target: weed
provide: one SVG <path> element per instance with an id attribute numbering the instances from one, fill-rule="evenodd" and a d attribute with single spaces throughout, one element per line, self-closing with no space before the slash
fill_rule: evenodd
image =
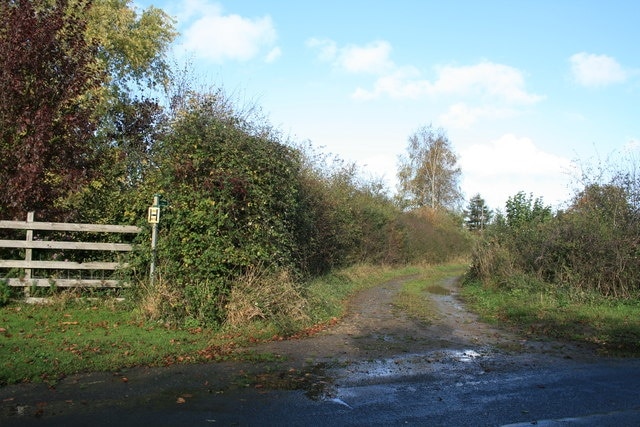
<path id="1" fill-rule="evenodd" d="M 0 307 L 6 305 L 9 301 L 11 297 L 11 290 L 6 280 L 0 280 Z"/>
<path id="2" fill-rule="evenodd" d="M 263 269 L 255 268 L 249 270 L 242 276 L 234 281 L 226 309 L 227 315 L 226 324 L 234 328 L 244 326 L 257 319 L 270 321 L 278 325 L 281 334 L 290 334 L 308 321 L 309 317 L 306 313 L 308 303 L 302 294 L 302 288 L 295 283 L 290 273 L 284 270 L 274 274 L 269 274 Z"/>

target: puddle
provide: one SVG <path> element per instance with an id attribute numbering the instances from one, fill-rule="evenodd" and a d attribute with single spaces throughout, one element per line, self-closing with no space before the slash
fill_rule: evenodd
<path id="1" fill-rule="evenodd" d="M 452 356 L 461 362 L 469 362 L 473 361 L 478 358 L 482 357 L 483 356 L 479 353 L 473 350 L 465 350 L 461 351 L 454 351 L 452 352 Z"/>
<path id="2" fill-rule="evenodd" d="M 450 374 L 470 373 L 475 375 L 484 373 L 483 368 L 477 362 L 481 360 L 486 361 L 492 358 L 491 349 L 446 349 L 422 354 L 412 354 L 386 359 L 365 361 L 351 364 L 345 368 L 332 370 L 328 375 L 337 378 L 335 382 L 353 383 L 393 382 L 402 378 L 424 376 L 440 376 Z"/>
<path id="3" fill-rule="evenodd" d="M 450 295 L 451 293 L 452 292 L 448 289 L 442 286 L 438 285 L 433 285 L 426 288 L 427 292 L 428 292 L 435 295 Z"/>
<path id="4" fill-rule="evenodd" d="M 338 398 L 331 398 L 326 400 L 346 407 L 350 409 L 354 409 L 351 406 L 342 400 Z"/>
<path id="5" fill-rule="evenodd" d="M 457 298 L 449 294 L 450 295 L 444 295 L 439 298 L 437 298 L 445 307 L 447 306 L 451 307 L 457 311 L 460 312 L 464 312 L 465 310 L 464 308 L 457 299 Z M 444 308 L 444 311 L 446 311 L 446 308 Z"/>

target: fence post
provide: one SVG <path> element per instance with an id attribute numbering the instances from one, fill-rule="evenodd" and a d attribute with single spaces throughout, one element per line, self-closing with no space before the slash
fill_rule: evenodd
<path id="1" fill-rule="evenodd" d="M 25 296 L 27 299 L 30 295 L 30 283 L 32 276 L 32 269 L 28 268 L 24 270 L 24 278 L 26 282 L 27 286 L 25 286 L 24 291 Z M 33 254 L 32 249 L 28 247 L 25 250 L 25 261 L 32 261 Z M 29 242 L 33 241 L 33 229 L 26 229 L 26 241 Z M 30 223 L 34 222 L 34 211 L 30 211 L 27 215 L 27 222 Z"/>

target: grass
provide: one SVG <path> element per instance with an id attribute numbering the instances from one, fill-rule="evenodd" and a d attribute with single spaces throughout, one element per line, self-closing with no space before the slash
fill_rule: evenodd
<path id="1" fill-rule="evenodd" d="M 34 381 L 54 382 L 67 375 L 83 371 L 117 371 L 127 367 L 141 365 L 168 365 L 176 363 L 216 360 L 227 357 L 236 344 L 232 338 L 219 336 L 212 331 L 201 329 L 184 330 L 168 328 L 161 324 L 142 321 L 129 307 L 94 301 L 57 304 L 41 306 L 19 304 L 1 308 L 0 313 L 0 384 Z"/>
<path id="2" fill-rule="evenodd" d="M 171 327 L 161 322 L 145 320 L 138 310 L 130 304 L 107 299 L 95 300 L 69 300 L 62 298 L 49 305 L 29 305 L 17 302 L 0 308 L 0 385 L 13 383 L 42 381 L 54 383 L 65 376 L 80 372 L 97 371 L 117 372 L 132 366 L 162 366 L 180 363 L 194 363 L 234 359 L 251 359 L 257 356 L 251 352 L 238 352 L 239 348 L 283 334 L 282 324 L 268 320 L 257 320 L 238 328 L 227 327 L 222 329 Z M 303 286 L 308 305 L 308 319 L 303 323 L 298 323 L 298 333 L 312 333 L 342 316 L 348 297 L 357 291 L 397 277 L 418 273 L 418 268 L 395 269 L 365 266 L 355 266 L 313 281 Z M 260 355 L 266 359 L 270 355 Z"/>
<path id="3" fill-rule="evenodd" d="M 640 303 L 637 299 L 629 300 L 617 300 L 594 294 L 575 293 L 568 289 L 530 282 L 508 289 L 485 287 L 476 281 L 463 285 L 462 295 L 474 310 L 489 322 L 506 324 L 517 328 L 525 334 L 535 337 L 544 337 L 592 344 L 605 354 L 633 356 L 640 356 Z"/>
<path id="4" fill-rule="evenodd" d="M 420 274 L 414 279 L 410 280 L 403 284 L 403 288 L 398 294 L 394 302 L 395 306 L 404 311 L 414 318 L 428 324 L 436 317 L 437 313 L 429 294 L 438 294 L 440 295 L 448 293 L 447 289 L 441 286 L 440 282 L 451 277 L 462 276 L 466 271 L 468 264 L 458 263 L 452 263 L 434 266 L 427 266 L 422 268 Z"/>

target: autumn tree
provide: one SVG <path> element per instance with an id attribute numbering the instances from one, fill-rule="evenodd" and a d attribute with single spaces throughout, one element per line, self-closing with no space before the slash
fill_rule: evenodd
<path id="1" fill-rule="evenodd" d="M 0 156 L 2 163 L 0 170 L 0 216 L 23 219 L 26 211 L 52 209 L 56 200 L 86 182 L 94 158 L 86 141 L 91 138 L 96 128 L 96 123 L 92 116 L 96 103 L 95 97 L 87 96 L 103 85 L 105 75 L 94 67 L 97 47 L 87 43 L 85 36 L 87 2 L 62 0 L 17 0 L 0 3 Z"/>
<path id="2" fill-rule="evenodd" d="M 465 223 L 468 229 L 474 231 L 479 231 L 484 230 L 491 220 L 492 212 L 487 206 L 485 201 L 480 194 L 477 194 L 471 198 L 467 207 L 464 213 L 465 217 Z"/>
<path id="3" fill-rule="evenodd" d="M 105 71 L 109 77 L 111 96 L 121 93 L 129 94 L 136 89 L 160 88 L 168 82 L 170 68 L 167 62 L 166 52 L 177 34 L 174 28 L 174 22 L 163 10 L 153 7 L 138 11 L 132 4 L 132 0 L 93 0 L 91 8 L 87 9 L 87 23 L 86 36 L 89 42 L 99 46 L 96 58 L 97 66 Z"/>
<path id="4" fill-rule="evenodd" d="M 165 53 L 175 34 L 171 20 L 162 10 L 151 7 L 139 13 L 128 0 L 16 0 L 0 3 L 0 157 L 3 162 L 0 172 L 0 216 L 23 218 L 26 211 L 35 210 L 54 216 L 82 215 L 83 205 L 109 200 L 122 193 L 123 186 L 139 181 L 153 137 L 160 113 L 158 101 L 140 94 L 162 87 L 170 79 Z M 93 212 L 104 212 L 104 206 L 94 207 Z"/>
<path id="5" fill-rule="evenodd" d="M 462 197 L 459 185 L 461 171 L 457 164 L 457 158 L 443 129 L 435 129 L 430 125 L 419 129 L 409 137 L 406 155 L 400 157 L 398 195 L 401 204 L 405 207 L 413 208 L 427 206 L 433 209 L 445 208 L 452 209 L 458 206 Z"/>
<path id="6" fill-rule="evenodd" d="M 163 96 L 170 79 L 171 69 L 165 54 L 176 35 L 171 18 L 163 10 L 152 7 L 142 10 L 135 9 L 130 0 L 93 0 L 92 6 L 87 12 L 86 38 L 99 47 L 95 60 L 95 66 L 106 74 L 107 80 L 101 90 L 96 116 L 100 119 L 93 143 L 100 160 L 93 180 L 79 192 L 64 201 L 69 209 L 74 209 L 87 221 L 133 222 L 140 211 L 132 206 L 141 198 L 146 205 L 154 190 L 145 190 L 142 186 L 153 163 L 151 159 L 151 152 L 158 139 L 164 118 L 164 110 L 158 98 Z"/>

